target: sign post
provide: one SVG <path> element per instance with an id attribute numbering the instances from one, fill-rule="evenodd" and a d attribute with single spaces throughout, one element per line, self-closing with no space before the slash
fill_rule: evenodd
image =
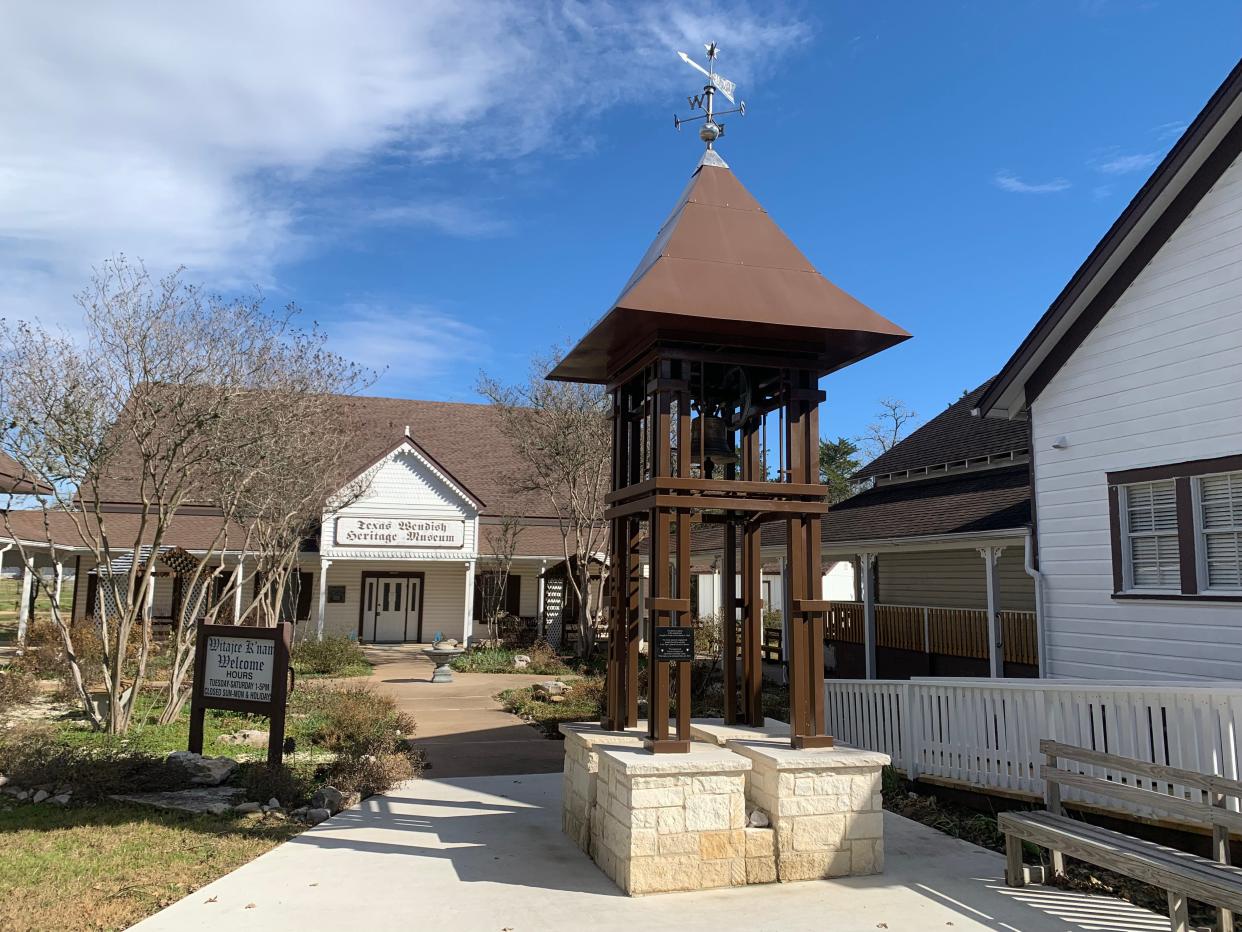
<path id="1" fill-rule="evenodd" d="M 209 708 L 264 715 L 269 718 L 268 765 L 277 765 L 282 763 L 293 625 L 283 621 L 273 628 L 207 624 L 200 619 L 198 623 L 194 679 L 190 710 L 189 751 L 202 754 L 205 711 Z"/>

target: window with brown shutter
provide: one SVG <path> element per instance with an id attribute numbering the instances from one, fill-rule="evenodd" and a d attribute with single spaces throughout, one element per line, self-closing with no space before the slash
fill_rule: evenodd
<path id="1" fill-rule="evenodd" d="M 1192 599 L 1226 601 L 1242 600 L 1242 455 L 1238 455 L 1108 473 L 1107 479 L 1113 566 L 1114 598 Z"/>

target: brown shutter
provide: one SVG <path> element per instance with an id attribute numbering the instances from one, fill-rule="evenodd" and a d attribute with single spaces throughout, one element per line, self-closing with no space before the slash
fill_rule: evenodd
<path id="1" fill-rule="evenodd" d="M 299 589 L 297 596 L 296 618 L 300 621 L 310 619 L 312 591 L 313 587 L 312 583 L 313 573 L 301 571 L 297 573 Z"/>
<path id="2" fill-rule="evenodd" d="M 516 617 L 520 615 L 521 595 L 521 577 L 516 575 L 510 575 L 507 580 L 506 593 L 506 611 L 510 614 Z"/>

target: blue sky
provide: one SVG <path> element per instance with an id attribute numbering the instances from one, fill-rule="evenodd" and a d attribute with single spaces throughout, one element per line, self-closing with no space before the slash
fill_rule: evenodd
<path id="1" fill-rule="evenodd" d="M 10 144 L 0 148 L 0 312 L 74 326 L 71 296 L 99 260 L 119 250 L 160 269 L 184 262 L 191 277 L 225 290 L 258 284 L 274 302 L 296 301 L 349 356 L 384 369 L 375 393 L 469 401 L 480 369 L 519 376 L 532 354 L 577 337 L 604 311 L 650 242 L 702 151 L 694 132 L 674 132 L 670 120 L 699 85 L 675 49 L 698 53 L 701 39 L 721 42 L 720 71 L 737 81 L 749 115 L 732 119 L 720 149 L 737 175 L 826 276 L 914 334 L 912 341 L 826 379 L 825 434 L 858 435 L 883 397 L 901 398 L 927 418 L 997 370 L 1239 57 L 1242 7 L 1236 2 L 1112 2 L 713 4 L 490 2 L 463 5 L 362 3 L 346 8 L 290 1 L 255 8 L 225 2 L 208 9 L 132 8 L 130 23 L 84 6 L 71 23 L 33 6 L 18 7 L 0 47 L 7 94 L 0 113 Z"/>

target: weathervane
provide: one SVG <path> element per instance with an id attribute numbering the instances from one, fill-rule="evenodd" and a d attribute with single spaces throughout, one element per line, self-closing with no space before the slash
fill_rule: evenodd
<path id="1" fill-rule="evenodd" d="M 685 119 L 674 116 L 674 127 L 679 130 L 682 124 L 701 120 L 705 121 L 699 132 L 700 137 L 710 151 L 713 147 L 713 143 L 726 132 L 724 124 L 716 121 L 716 117 L 734 113 L 744 116 L 746 111 L 745 100 L 733 109 L 715 113 L 713 107 L 714 92 L 719 91 L 732 104 L 734 100 L 735 83 L 715 73 L 714 64 L 718 54 L 718 47 L 716 42 L 705 44 L 706 54 L 709 64 L 707 70 L 695 62 L 684 52 L 678 52 L 681 59 L 707 77 L 707 83 L 704 87 L 702 94 L 689 97 L 688 102 L 692 110 L 703 109 L 703 114 Z"/>

